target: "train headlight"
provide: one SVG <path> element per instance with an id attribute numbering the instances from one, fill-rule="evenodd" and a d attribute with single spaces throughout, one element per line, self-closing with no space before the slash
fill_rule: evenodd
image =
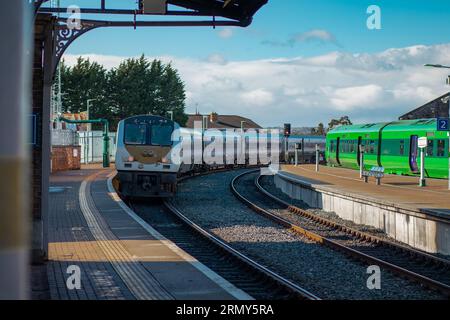
<path id="1" fill-rule="evenodd" d="M 169 164 L 170 163 L 170 159 L 166 158 L 168 157 L 163 157 L 161 161 L 163 164 Z"/>
<path id="2" fill-rule="evenodd" d="M 133 156 L 127 156 L 129 157 L 124 157 L 122 160 L 125 162 L 134 162 L 134 160 L 135 160 Z"/>

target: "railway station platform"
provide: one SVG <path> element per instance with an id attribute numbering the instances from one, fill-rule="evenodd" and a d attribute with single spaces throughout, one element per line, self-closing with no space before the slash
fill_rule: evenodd
<path id="1" fill-rule="evenodd" d="M 359 178 L 359 171 L 341 168 L 321 166 L 319 172 L 315 172 L 315 165 L 284 165 L 275 177 L 275 184 L 285 193 L 295 199 L 302 200 L 311 207 L 335 213 L 342 218 L 359 224 L 368 225 L 382 230 L 394 239 L 427 252 L 450 255 L 450 193 L 447 180 L 427 179 L 427 187 L 419 187 L 419 178 L 415 177 L 392 175 L 385 175 L 381 181 L 381 185 L 376 185 L 374 178 L 369 178 L 369 184 Z"/>
<path id="2" fill-rule="evenodd" d="M 99 166 L 89 166 L 80 170 L 59 172 L 51 175 L 50 200 L 50 209 L 45 236 L 48 243 L 48 260 L 46 264 L 49 298 L 54 299 L 100 299 L 177 300 L 219 300 L 252 299 L 248 295 L 215 273 L 165 238 L 127 207 L 115 192 L 112 186 L 112 178 L 115 173 L 114 169 L 104 169 Z"/>

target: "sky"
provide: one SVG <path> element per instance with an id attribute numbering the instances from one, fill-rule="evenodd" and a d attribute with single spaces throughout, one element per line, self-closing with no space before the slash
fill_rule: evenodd
<path id="1" fill-rule="evenodd" d="M 171 63 L 178 69 L 185 84 L 187 93 L 186 110 L 190 114 L 197 109 L 203 113 L 239 114 L 250 118 L 264 126 L 274 126 L 289 122 L 296 126 L 314 126 L 321 122 L 327 124 L 330 119 L 347 115 L 355 122 L 390 121 L 449 90 L 445 85 L 446 71 L 422 67 L 426 63 L 450 64 L 450 1 L 426 0 L 271 0 L 255 16 L 250 27 L 206 28 L 103 28 L 91 31 L 76 40 L 66 51 L 65 60 L 71 65 L 80 54 L 111 68 L 116 67 L 123 59 L 144 54 L 150 58 L 158 58 Z M 369 29 L 366 22 L 371 15 L 366 12 L 370 5 L 377 5 L 381 11 L 381 29 Z M 133 6 L 134 0 L 109 0 L 116 8 Z M 62 4 L 92 4 L 92 0 L 62 0 Z"/>

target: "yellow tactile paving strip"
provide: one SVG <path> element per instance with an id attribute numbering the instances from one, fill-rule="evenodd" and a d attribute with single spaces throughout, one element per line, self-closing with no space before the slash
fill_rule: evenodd
<path id="1" fill-rule="evenodd" d="M 391 175 L 386 175 L 382 180 L 382 185 L 378 187 L 372 177 L 368 184 L 359 178 L 359 171 L 347 169 L 321 166 L 319 172 L 315 172 L 315 165 L 301 165 L 296 167 L 292 165 L 284 165 L 281 170 L 307 179 L 315 188 L 334 189 L 347 194 L 352 194 L 356 196 L 368 197 L 386 203 L 386 202 L 418 211 L 422 209 L 450 209 L 450 193 L 447 180 L 433 179 L 427 179 L 428 186 L 423 188 L 418 186 L 419 178 L 415 177 Z"/>
<path id="2" fill-rule="evenodd" d="M 49 260 L 58 261 L 95 262 L 108 262 L 112 261 L 119 262 L 159 262 L 163 260 L 165 262 L 184 262 L 185 260 L 181 258 L 173 252 L 167 250 L 165 244 L 159 240 L 110 240 L 108 241 L 89 241 L 67 242 L 55 242 L 49 243 L 49 250 L 48 252 Z M 114 258 L 114 257 L 108 259 L 104 254 L 102 248 L 107 246 L 122 246 L 127 249 L 130 255 L 128 260 Z"/>

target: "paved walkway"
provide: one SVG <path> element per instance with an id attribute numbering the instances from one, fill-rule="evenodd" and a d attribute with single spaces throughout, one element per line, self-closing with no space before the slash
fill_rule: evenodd
<path id="1" fill-rule="evenodd" d="M 59 172 L 51 176 L 50 199 L 50 211 L 48 219 L 48 252 L 49 260 L 47 267 L 50 294 L 52 299 L 132 299 L 155 300 L 184 299 L 200 300 L 213 299 L 249 299 L 250 297 L 216 274 L 163 237 L 132 212 L 115 194 L 110 179 L 114 172 L 94 166 L 77 171 Z M 67 283 L 76 284 L 70 276 L 80 268 L 81 289 L 69 289 Z"/>
<path id="2" fill-rule="evenodd" d="M 382 186 L 377 186 L 373 178 L 369 178 L 370 182 L 365 184 L 359 177 L 359 171 L 341 168 L 321 166 L 319 172 L 315 172 L 315 165 L 301 165 L 296 167 L 292 165 L 285 165 L 281 167 L 283 171 L 294 175 L 316 187 L 335 191 L 342 193 L 370 199 L 375 201 L 387 203 L 421 212 L 429 213 L 443 217 L 450 218 L 450 193 L 447 180 L 433 179 L 427 179 L 428 186 L 423 188 L 418 186 L 419 178 L 407 176 L 387 175 L 382 179 Z"/>

